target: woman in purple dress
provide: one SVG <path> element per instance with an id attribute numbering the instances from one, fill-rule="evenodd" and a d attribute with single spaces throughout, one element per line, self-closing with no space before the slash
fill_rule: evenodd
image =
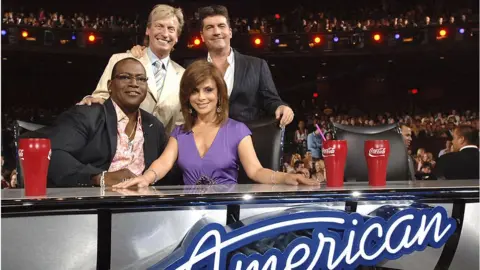
<path id="1" fill-rule="evenodd" d="M 198 60 L 190 65 L 186 70 L 180 82 L 180 97 L 181 109 L 185 120 L 184 124 L 175 128 L 162 155 L 142 175 L 113 186 L 115 188 L 125 188 L 133 186 L 144 187 L 154 183 L 165 176 L 177 160 L 179 165 L 183 172 L 183 178 L 185 185 L 209 184 L 237 184 L 239 161 L 242 164 L 249 178 L 259 183 L 270 184 L 285 184 L 296 185 L 300 184 L 313 185 L 319 185 L 317 181 L 306 178 L 298 174 L 288 174 L 263 168 L 257 157 L 251 138 L 251 132 L 245 124 L 228 118 L 228 98 L 227 87 L 219 70 L 212 64 L 204 60 Z"/>

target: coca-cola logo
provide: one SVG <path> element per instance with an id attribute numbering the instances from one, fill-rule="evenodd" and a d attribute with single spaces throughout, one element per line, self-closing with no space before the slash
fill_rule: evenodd
<path id="1" fill-rule="evenodd" d="M 330 148 L 326 148 L 322 149 L 322 153 L 323 157 L 335 156 L 335 148 L 333 147 L 328 147 Z"/>
<path id="2" fill-rule="evenodd" d="M 50 148 L 48 155 L 48 160 L 52 159 L 51 158 L 51 156 L 52 152 Z"/>
<path id="3" fill-rule="evenodd" d="M 18 151 L 18 155 L 21 160 L 24 160 L 24 150 L 23 149 L 19 149 Z"/>
<path id="4" fill-rule="evenodd" d="M 370 148 L 369 150 L 369 154 L 367 154 L 371 157 L 384 157 L 386 153 L 386 148 Z"/>

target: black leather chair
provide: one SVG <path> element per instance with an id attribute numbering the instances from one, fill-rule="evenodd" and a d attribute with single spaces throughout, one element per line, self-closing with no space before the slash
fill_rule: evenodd
<path id="1" fill-rule="evenodd" d="M 266 118 L 245 123 L 252 132 L 252 138 L 254 147 L 259 160 L 263 167 L 278 171 L 280 170 L 282 162 L 281 160 L 283 155 L 283 146 L 284 130 L 279 127 L 279 122 L 274 118 Z M 240 163 L 238 182 L 240 184 L 250 184 L 254 182 L 248 178 Z"/>
<path id="2" fill-rule="evenodd" d="M 398 124 L 392 124 L 369 127 L 350 126 L 333 123 L 333 135 L 336 140 L 347 140 L 348 150 L 345 172 L 345 181 L 368 181 L 368 171 L 364 153 L 364 142 L 367 140 L 389 140 L 390 146 L 390 154 L 387 169 L 387 181 L 404 180 L 409 180 L 408 155 Z"/>

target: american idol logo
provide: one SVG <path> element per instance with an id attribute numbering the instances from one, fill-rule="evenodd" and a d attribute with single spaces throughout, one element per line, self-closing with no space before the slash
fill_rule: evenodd
<path id="1" fill-rule="evenodd" d="M 393 260 L 416 251 L 422 251 L 428 246 L 439 249 L 456 230 L 456 221 L 448 216 L 446 210 L 440 207 L 422 209 L 410 208 L 396 212 L 387 220 L 378 216 L 371 217 L 358 214 L 332 210 L 289 212 L 269 218 L 263 218 L 239 228 L 224 227 L 216 223 L 208 223 L 192 237 L 187 235 L 182 245 L 169 256 L 149 269 L 177 269 L 181 270 L 200 269 L 229 269 L 233 270 L 288 269 L 351 269 L 361 265 L 375 265 L 385 259 Z M 311 230 L 311 237 L 301 236 L 294 239 L 284 249 L 266 248 L 266 252 L 248 255 L 236 251 L 254 242 L 288 233 L 302 231 Z"/>
<path id="2" fill-rule="evenodd" d="M 369 156 L 372 157 L 384 157 L 386 153 L 386 148 L 370 148 L 369 151 Z"/>
<path id="3" fill-rule="evenodd" d="M 334 156 L 335 156 L 335 148 L 333 147 L 328 147 L 330 148 L 326 148 L 322 149 L 322 153 L 323 157 Z"/>

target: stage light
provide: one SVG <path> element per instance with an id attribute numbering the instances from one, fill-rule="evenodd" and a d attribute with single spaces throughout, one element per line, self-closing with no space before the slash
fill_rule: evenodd
<path id="1" fill-rule="evenodd" d="M 196 46 L 200 45 L 201 42 L 199 38 L 195 38 L 194 41 L 194 43 Z"/>
<path id="2" fill-rule="evenodd" d="M 318 36 L 317 35 L 314 39 L 314 41 L 317 45 L 318 44 L 321 42 L 321 38 Z"/>
<path id="3" fill-rule="evenodd" d="M 88 36 L 88 40 L 91 42 L 95 42 L 96 39 L 95 35 L 91 34 Z"/>
<path id="4" fill-rule="evenodd" d="M 4 36 L 7 34 L 6 30 L 1 30 L 1 35 Z"/>
<path id="5" fill-rule="evenodd" d="M 465 33 L 465 29 L 463 28 L 461 28 L 458 30 L 460 34 L 464 34 Z M 3 35 L 3 32 L 2 33 Z"/>
<path id="6" fill-rule="evenodd" d="M 273 41 L 277 44 L 281 43 L 280 42 L 280 40 L 278 38 Z"/>
<path id="7" fill-rule="evenodd" d="M 275 18 L 278 19 L 280 19 L 280 14 L 276 13 L 278 14 L 275 14 Z"/>
<path id="8" fill-rule="evenodd" d="M 399 38 L 400 40 L 400 33 L 399 35 L 398 33 L 394 35 L 394 38 L 398 40 Z"/>
<path id="9" fill-rule="evenodd" d="M 262 42 L 263 41 L 259 38 L 255 38 L 254 40 L 254 44 L 256 45 L 260 45 Z"/>
<path id="10" fill-rule="evenodd" d="M 374 40 L 378 42 L 381 41 L 381 35 L 379 34 L 374 34 L 373 37 Z"/>
<path id="11" fill-rule="evenodd" d="M 22 31 L 21 35 L 22 35 L 23 38 L 27 38 L 29 34 L 28 33 L 27 31 Z"/>
<path id="12" fill-rule="evenodd" d="M 336 44 L 339 40 L 339 38 L 335 36 L 333 39 L 333 40 Z"/>
<path id="13" fill-rule="evenodd" d="M 72 40 L 76 40 L 76 35 L 73 34 L 71 38 Z"/>
<path id="14" fill-rule="evenodd" d="M 315 92 L 313 94 L 313 98 L 318 98 L 319 94 Z"/>
<path id="15" fill-rule="evenodd" d="M 447 31 L 445 29 L 441 29 L 439 32 L 439 34 L 441 37 L 445 37 L 447 35 Z"/>
<path id="16" fill-rule="evenodd" d="M 414 88 L 415 89 L 411 89 L 410 92 L 413 96 L 414 95 L 418 94 L 418 89 Z"/>

